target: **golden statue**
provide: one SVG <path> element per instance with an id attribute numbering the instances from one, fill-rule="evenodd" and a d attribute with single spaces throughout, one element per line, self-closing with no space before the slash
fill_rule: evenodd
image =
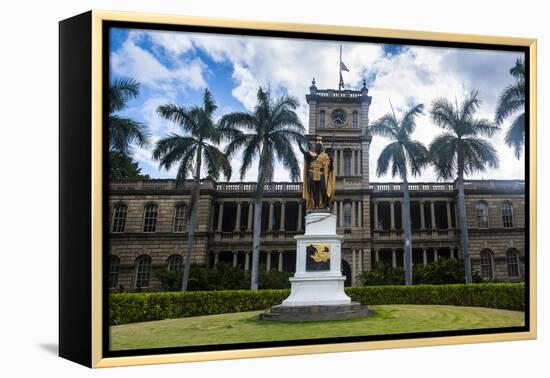
<path id="1" fill-rule="evenodd" d="M 317 137 L 314 145 L 309 145 L 308 151 L 304 150 L 300 144 L 299 147 L 304 156 L 303 189 L 303 197 L 306 203 L 306 210 L 329 210 L 334 197 L 336 182 L 336 176 L 334 170 L 332 152 L 328 155 L 323 148 L 322 137 Z"/>

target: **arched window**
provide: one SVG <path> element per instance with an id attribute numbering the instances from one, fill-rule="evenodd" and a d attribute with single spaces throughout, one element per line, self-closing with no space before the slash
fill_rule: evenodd
<path id="1" fill-rule="evenodd" d="M 156 228 L 157 217 L 158 211 L 158 206 L 155 204 L 147 204 L 144 209 L 143 232 L 155 232 Z"/>
<path id="2" fill-rule="evenodd" d="M 350 150 L 344 150 L 343 156 L 344 162 L 344 170 L 343 175 L 346 176 L 351 176 L 352 172 L 351 171 L 351 167 L 352 155 Z"/>
<path id="3" fill-rule="evenodd" d="M 359 112 L 355 111 L 352 114 L 352 126 L 353 128 L 357 128 L 359 127 L 358 122 L 358 113 Z"/>
<path id="4" fill-rule="evenodd" d="M 344 213 L 344 217 L 343 219 L 344 223 L 344 227 L 349 228 L 351 228 L 352 224 L 351 207 L 351 203 L 348 202 L 344 204 L 344 210 L 343 208 Z"/>
<path id="5" fill-rule="evenodd" d="M 116 204 L 113 209 L 113 215 L 111 225 L 111 232 L 115 233 L 119 233 L 124 232 L 125 225 L 127 213 L 127 205 L 123 204 Z"/>
<path id="6" fill-rule="evenodd" d="M 116 288 L 118 285 L 118 281 L 119 271 L 120 261 L 119 257 L 112 255 L 110 255 L 109 260 L 109 288 Z"/>
<path id="7" fill-rule="evenodd" d="M 325 111 L 323 110 L 321 110 L 319 114 L 319 128 L 325 128 Z"/>
<path id="8" fill-rule="evenodd" d="M 503 227 L 508 228 L 513 228 L 514 226 L 513 211 L 512 204 L 508 202 L 503 202 L 501 205 L 502 217 L 503 223 Z"/>
<path id="9" fill-rule="evenodd" d="M 519 269 L 519 258 L 517 250 L 513 249 L 509 249 L 507 252 L 507 260 L 508 276 L 513 277 L 518 277 L 520 276 Z"/>
<path id="10" fill-rule="evenodd" d="M 481 276 L 486 279 L 493 279 L 494 277 L 494 263 L 493 254 L 490 250 L 486 249 L 481 251 L 480 255 L 481 259 L 480 261 L 481 267 Z"/>
<path id="11" fill-rule="evenodd" d="M 174 232 L 184 232 L 186 228 L 186 216 L 185 218 L 186 212 L 186 208 L 185 204 L 179 204 L 175 206 L 174 215 Z"/>
<path id="12" fill-rule="evenodd" d="M 136 262 L 135 285 L 136 288 L 145 288 L 149 287 L 150 276 L 151 270 L 151 257 L 145 255 L 138 258 Z"/>
<path id="13" fill-rule="evenodd" d="M 173 272 L 183 271 L 183 260 L 181 256 L 179 255 L 171 255 L 167 260 L 167 270 Z"/>
<path id="14" fill-rule="evenodd" d="M 487 228 L 489 227 L 488 220 L 489 222 L 488 206 L 485 202 L 481 201 L 479 201 L 476 205 L 478 228 Z"/>

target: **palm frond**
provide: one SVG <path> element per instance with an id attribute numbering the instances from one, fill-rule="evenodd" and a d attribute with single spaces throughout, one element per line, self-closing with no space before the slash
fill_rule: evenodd
<path id="1" fill-rule="evenodd" d="M 200 142 L 192 137 L 187 137 L 176 134 L 169 134 L 169 135 L 159 140 L 156 144 L 152 154 L 153 159 L 160 162 L 159 166 L 168 170 L 170 169 L 172 165 L 176 163 L 180 160 L 191 150 L 195 151 L 199 143 Z"/>
<path id="2" fill-rule="evenodd" d="M 404 149 L 405 149 L 407 157 L 407 161 L 411 168 L 410 170 L 412 175 L 415 176 L 419 175 L 423 167 L 427 166 L 429 159 L 429 152 L 425 146 L 421 142 L 409 140 L 402 144 Z"/>
<path id="3" fill-rule="evenodd" d="M 508 129 L 505 136 L 505 143 L 510 147 L 514 149 L 514 154 L 518 160 L 521 156 L 525 142 L 525 113 L 522 113 L 516 118 L 512 124 Z"/>
<path id="4" fill-rule="evenodd" d="M 147 130 L 145 125 L 143 123 L 137 122 L 129 118 L 122 117 L 117 115 L 109 115 L 109 142 L 111 151 L 117 151 L 125 154 L 129 154 L 132 151 L 131 144 L 135 143 L 141 147 L 148 147 L 150 144 L 150 135 Z"/>
<path id="5" fill-rule="evenodd" d="M 226 180 L 230 180 L 232 173 L 232 168 L 226 155 L 215 146 L 207 143 L 203 143 L 203 150 L 204 158 L 203 160 L 207 169 L 208 175 L 218 180 L 220 171 L 222 172 Z"/>
<path id="6" fill-rule="evenodd" d="M 135 80 L 136 79 L 130 78 L 121 77 L 115 79 L 110 83 L 109 90 L 109 112 L 112 113 L 124 109 L 127 105 L 127 101 L 138 96 L 139 93 L 140 83 Z"/>
<path id="7" fill-rule="evenodd" d="M 461 143 L 464 154 L 464 164 L 465 174 L 472 174 L 478 172 L 484 172 L 487 167 L 498 168 L 499 162 L 498 154 L 494 147 L 487 141 L 480 138 L 471 137 L 467 138 L 462 138 Z"/>
<path id="8" fill-rule="evenodd" d="M 500 131 L 500 127 L 492 122 L 486 119 L 472 119 L 467 125 L 471 130 L 471 132 L 467 134 L 476 135 L 481 135 L 491 137 L 499 131 Z"/>
<path id="9" fill-rule="evenodd" d="M 456 159 L 457 147 L 459 140 L 453 134 L 446 132 L 436 137 L 431 143 L 429 147 L 429 158 L 439 179 L 446 180 L 451 179 L 457 170 L 457 164 Z"/>
<path id="10" fill-rule="evenodd" d="M 495 124 L 501 125 L 505 118 L 516 112 L 524 109 L 525 103 L 525 85 L 521 83 L 517 82 L 518 83 L 511 84 L 506 87 L 499 97 L 497 104 L 497 108 L 495 112 Z"/>
<path id="11" fill-rule="evenodd" d="M 458 116 L 457 111 L 454 106 L 451 102 L 444 98 L 438 98 L 433 101 L 431 106 L 430 113 L 432 119 L 436 125 L 444 129 L 451 130 L 455 130 L 456 124 L 459 117 Z"/>
<path id="12" fill-rule="evenodd" d="M 399 124 L 397 120 L 392 113 L 387 113 L 371 124 L 368 130 L 371 135 L 377 135 L 388 138 L 393 139 L 397 139 L 399 131 Z"/>

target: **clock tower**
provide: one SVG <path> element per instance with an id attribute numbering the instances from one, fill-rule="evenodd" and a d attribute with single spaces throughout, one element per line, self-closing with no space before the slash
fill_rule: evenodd
<path id="1" fill-rule="evenodd" d="M 364 80 L 362 90 L 347 90 L 317 89 L 314 78 L 306 99 L 309 106 L 309 126 L 308 131 L 310 138 L 321 135 L 326 148 L 330 150 L 334 144 L 334 159 L 337 178 L 337 187 L 345 190 L 358 184 L 367 190 L 369 182 L 369 152 L 371 137 L 365 135 L 369 120 L 369 109 L 372 97 L 368 95 L 368 89 Z"/>

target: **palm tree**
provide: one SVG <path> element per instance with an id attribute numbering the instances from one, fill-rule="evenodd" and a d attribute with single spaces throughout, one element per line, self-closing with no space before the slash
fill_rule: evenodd
<path id="1" fill-rule="evenodd" d="M 498 154 L 491 144 L 480 136 L 492 137 L 500 128 L 488 120 L 473 118 L 481 103 L 477 91 L 471 93 L 465 98 L 460 107 L 453 104 L 444 98 L 439 98 L 433 101 L 430 113 L 435 124 L 443 129 L 444 133 L 436 137 L 430 145 L 430 157 L 439 178 L 445 180 L 457 176 L 459 217 L 466 283 L 472 283 L 472 275 L 469 248 L 468 232 L 464 196 L 464 176 L 477 172 L 484 172 L 487 166 L 495 168 L 499 165 Z"/>
<path id="2" fill-rule="evenodd" d="M 495 123 L 500 126 L 506 118 L 518 111 L 522 111 L 515 119 L 507 131 L 505 137 L 505 141 L 508 146 L 514 149 L 515 156 L 519 159 L 521 155 L 525 141 L 525 98 L 526 94 L 525 71 L 525 62 L 522 58 L 516 60 L 515 66 L 510 69 L 510 73 L 516 80 L 516 82 L 507 86 L 501 94 L 499 98 L 495 115 Z"/>
<path id="3" fill-rule="evenodd" d="M 298 106 L 298 100 L 290 96 L 283 96 L 277 99 L 273 99 L 269 91 L 265 91 L 260 87 L 257 93 L 257 104 L 252 112 L 234 112 L 223 116 L 219 123 L 225 137 L 230 141 L 225 150 L 228 156 L 235 154 L 238 150 L 243 149 L 242 164 L 240 170 L 241 180 L 250 168 L 254 159 L 258 158 L 258 165 L 257 188 L 255 192 L 255 199 L 253 229 L 253 245 L 251 279 L 251 290 L 258 290 L 258 271 L 260 244 L 261 220 L 263 192 L 265 183 L 273 181 L 274 165 L 278 160 L 288 170 L 292 181 L 298 181 L 300 177 L 299 164 L 291 144 L 302 142 L 305 130 L 295 111 Z"/>
<path id="4" fill-rule="evenodd" d="M 129 78 L 117 78 L 110 83 L 109 92 L 109 151 L 129 156 L 132 150 L 131 144 L 134 143 L 141 147 L 147 147 L 150 143 L 150 136 L 144 124 L 129 118 L 118 115 L 116 113 L 126 108 L 128 100 L 138 97 L 139 91 L 140 83 L 133 79 Z"/>
<path id="5" fill-rule="evenodd" d="M 392 106 L 392 112 L 385 115 L 376 121 L 369 127 L 368 132 L 371 134 L 380 135 L 393 141 L 383 149 L 377 161 L 377 176 L 385 175 L 391 167 L 391 173 L 394 178 L 397 174 L 403 181 L 403 193 L 402 214 L 404 233 L 404 255 L 405 277 L 406 285 L 412 285 L 412 240 L 410 210 L 410 204 L 408 182 L 408 173 L 414 176 L 419 175 L 421 170 L 428 160 L 428 149 L 421 143 L 411 139 L 411 135 L 416 127 L 416 117 L 423 112 L 424 106 L 422 103 L 407 110 L 401 119 L 397 119 Z"/>
<path id="6" fill-rule="evenodd" d="M 197 222 L 198 204 L 200 196 L 200 189 L 201 171 L 204 164 L 209 176 L 218 179 L 221 170 L 228 180 L 231 175 L 231 166 L 226 155 L 216 147 L 220 140 L 221 134 L 212 118 L 213 113 L 217 107 L 211 93 L 206 89 L 203 96 L 203 107 L 195 106 L 189 109 L 173 104 L 162 105 L 157 108 L 157 112 L 160 116 L 181 126 L 186 135 L 181 135 L 173 133 L 168 135 L 157 142 L 153 152 L 153 159 L 160 161 L 160 167 L 168 170 L 175 164 L 179 164 L 176 179 L 176 186 L 182 186 L 188 174 L 194 172 L 192 192 L 190 203 L 190 215 L 187 245 L 181 290 L 186 292 L 188 283 L 195 229 Z"/>

